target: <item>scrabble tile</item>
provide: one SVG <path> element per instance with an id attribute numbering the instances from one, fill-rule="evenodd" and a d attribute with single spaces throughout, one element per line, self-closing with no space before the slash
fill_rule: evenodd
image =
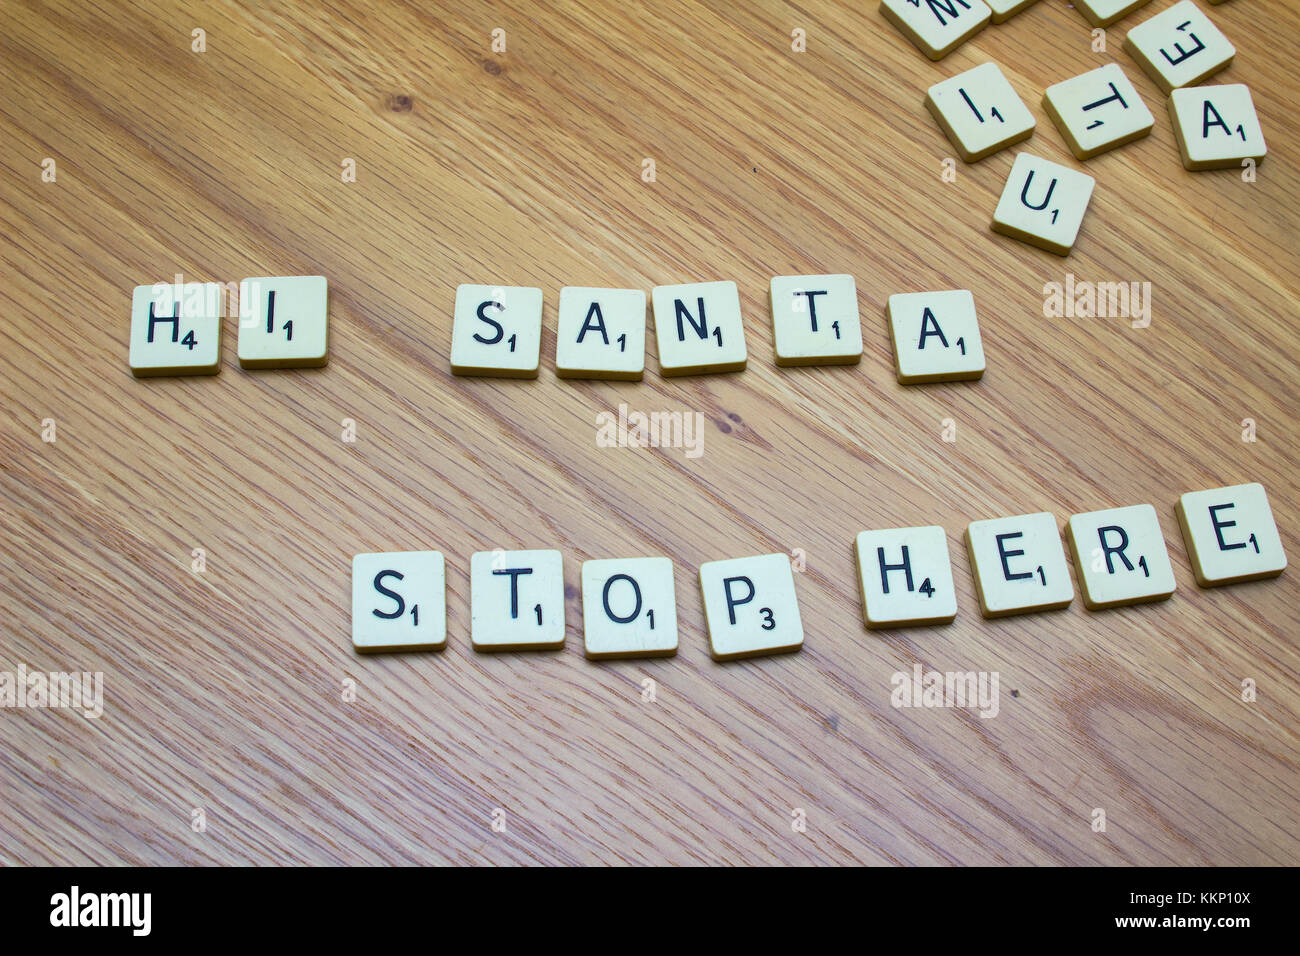
<path id="1" fill-rule="evenodd" d="M 737 285 L 732 281 L 711 282 L 654 287 L 652 296 L 661 374 L 671 376 L 743 370 L 746 366 L 747 356 Z"/>
<path id="2" fill-rule="evenodd" d="M 932 292 L 896 294 L 889 297 L 887 312 L 896 361 L 897 378 L 901 384 L 980 379 L 985 371 L 985 361 L 972 293 L 964 289 Z"/>
<path id="3" fill-rule="evenodd" d="M 1169 106 L 1172 123 L 1184 165 L 1189 171 L 1241 166 L 1244 160 L 1251 159 L 1260 164 L 1268 151 L 1248 87 L 1241 84 L 1180 88 L 1170 93 Z"/>
<path id="4" fill-rule="evenodd" d="M 789 557 L 783 553 L 708 562 L 699 567 L 699 577 L 713 659 L 723 661 L 774 653 L 797 651 L 802 646 L 803 633 Z"/>
<path id="5" fill-rule="evenodd" d="M 542 292 L 539 288 L 474 285 L 458 285 L 455 303 L 450 360 L 453 373 L 459 375 L 523 378 L 536 378 L 539 370 L 542 311 Z"/>
<path id="6" fill-rule="evenodd" d="M 157 284 L 134 287 L 129 344 L 129 366 L 136 377 L 212 374 L 219 372 L 223 301 L 221 285 L 214 283 Z"/>
<path id="7" fill-rule="evenodd" d="M 643 290 L 564 287 L 561 291 L 559 303 L 556 354 L 556 372 L 559 377 L 616 380 L 642 380 L 645 361 L 646 296 Z"/>
<path id="8" fill-rule="evenodd" d="M 1132 28 L 1124 40 L 1124 48 L 1140 65 L 1162 91 L 1167 94 L 1176 88 L 1198 84 L 1230 64 L 1235 54 L 1235 48 L 1192 0 L 1181 1 Z"/>
<path id="9" fill-rule="evenodd" d="M 1066 563 L 1064 551 L 1054 515 L 1043 512 L 969 523 L 966 533 L 966 542 L 977 591 L 984 617 L 991 618 L 1036 611 L 1046 611 L 1068 607 L 1073 599 L 1073 586 Z"/>
<path id="10" fill-rule="evenodd" d="M 1038 0 L 985 0 L 986 5 L 990 7 L 991 13 L 991 22 L 995 24 L 1002 23 L 1034 4 Z"/>
<path id="11" fill-rule="evenodd" d="M 328 285 L 324 276 L 248 277 L 240 282 L 240 316 L 237 353 L 242 368 L 324 367 L 328 359 Z"/>
<path id="12" fill-rule="evenodd" d="M 939 60 L 986 26 L 993 13 L 983 0 L 882 0 L 880 12 L 931 60 Z"/>
<path id="13" fill-rule="evenodd" d="M 1086 159 L 1148 135 L 1154 125 L 1154 118 L 1118 64 L 1112 63 L 1048 87 L 1043 98 L 1043 107 L 1060 130 L 1077 159 Z"/>
<path id="14" fill-rule="evenodd" d="M 396 651 L 442 650 L 446 642 L 445 564 L 443 554 L 433 551 L 356 554 L 352 566 L 352 640 L 355 650 L 361 653 Z"/>
<path id="15" fill-rule="evenodd" d="M 1146 4 L 1150 0 L 1073 0 L 1074 5 L 1093 27 L 1106 27 L 1118 21 Z"/>
<path id="16" fill-rule="evenodd" d="M 957 610 L 946 532 L 938 525 L 860 532 L 855 540 L 865 624 L 870 628 L 947 624 L 954 620 Z"/>
<path id="17" fill-rule="evenodd" d="M 1176 511 L 1197 581 L 1203 588 L 1278 576 L 1286 567 L 1286 558 L 1265 490 L 1259 483 L 1241 485 L 1188 493 L 1181 496 Z"/>
<path id="18" fill-rule="evenodd" d="M 585 654 L 589 659 L 603 659 L 668 656 L 677 653 L 678 639 L 673 564 L 666 556 L 645 558 L 589 560 L 583 563 L 581 572 L 583 603 Z"/>
<path id="19" fill-rule="evenodd" d="M 1095 610 L 1168 599 L 1176 589 L 1175 581 L 1156 511 L 1150 504 L 1143 504 L 1072 515 L 1067 523 L 1066 532 L 1086 607 Z"/>
<path id="20" fill-rule="evenodd" d="M 1016 158 L 994 214 L 992 225 L 993 231 L 1016 238 L 1062 256 L 1067 256 L 1075 240 L 1095 184 L 1091 176 L 1027 153 L 1019 153 Z"/>
<path id="21" fill-rule="evenodd" d="M 1033 132 L 1036 121 L 996 63 L 988 62 L 933 85 L 928 89 L 925 104 L 965 162 L 972 163 L 1029 137 Z"/>
<path id="22" fill-rule="evenodd" d="M 786 276 L 771 278 L 770 289 L 776 363 L 781 366 L 854 364 L 860 361 L 863 349 L 855 281 L 851 275 Z"/>
<path id="23" fill-rule="evenodd" d="M 471 635 L 474 649 L 481 652 L 500 651 L 560 649 L 565 643 L 565 604 L 562 555 L 559 550 L 480 551 L 471 555 Z"/>

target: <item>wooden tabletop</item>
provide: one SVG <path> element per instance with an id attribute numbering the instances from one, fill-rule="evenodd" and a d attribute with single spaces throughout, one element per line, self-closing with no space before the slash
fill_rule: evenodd
<path id="1" fill-rule="evenodd" d="M 1270 150 L 1253 183 L 1234 170 L 1190 174 L 1182 168 L 1163 96 L 1120 46 L 1126 29 L 1171 4 L 1158 0 L 1108 30 L 1101 53 L 1078 10 L 1045 0 L 933 64 L 863 3 L 340 4 L 329 16 L 314 5 L 6 3 L 0 42 L 0 492 L 3 670 L 103 672 L 102 717 L 51 708 L 0 712 L 0 862 L 1300 863 L 1299 575 L 1207 591 L 1196 586 L 1173 510 L 1180 493 L 1255 480 L 1266 486 L 1287 552 L 1300 559 L 1297 424 L 1300 133 L 1295 108 L 1300 9 L 1243 0 L 1203 7 L 1238 49 L 1219 81 L 1249 84 Z M 1178 585 L 1170 601 L 1143 607 L 981 619 L 961 535 L 969 520 L 1047 510 L 1063 524 L 1072 513 L 1143 502 L 1157 507 Z M 330 280 L 331 356 L 323 370 L 241 372 L 230 318 L 218 377 L 134 380 L 126 362 L 131 289 L 180 274 L 192 282 L 320 273 Z M 640 288 L 714 278 L 738 282 L 751 360 L 745 373 L 664 380 L 652 340 L 642 383 L 573 382 L 554 376 L 555 310 L 562 285 Z M 1093 174 L 1097 187 L 1073 254 L 1063 260 L 988 229 L 1015 147 L 942 178 L 952 148 L 921 103 L 927 86 L 991 58 L 998 62 L 1039 121 L 1024 149 Z M 774 552 L 804 557 L 796 585 L 807 638 L 800 653 L 724 665 L 709 659 L 696 571 L 706 560 Z M 426 549 L 447 555 L 449 645 L 443 653 L 357 657 L 350 646 L 350 561 L 355 552 Z M 469 643 L 469 556 L 493 547 L 563 550 L 569 643 L 561 653 L 477 655 Z M 590 557 L 669 555 L 675 564 L 681 647 L 676 658 L 597 664 L 583 658 L 579 565 Z M 868 633 L 863 626 L 852 544 L 858 530 L 921 524 L 947 529 L 960 610 L 952 626 Z M 533 382 L 453 378 L 448 359 L 454 289 L 461 282 L 542 287 L 545 297 L 542 376 Z M 973 290 L 989 367 L 980 383 L 898 385 L 883 310 L 890 293 L 948 288 Z M 867 353 L 858 367 L 776 368 L 766 288 L 772 275 L 836 272 L 856 276 Z M 1046 85 L 1113 61 L 1121 65 L 1157 118 L 1150 137 L 1079 165 L 1039 103 Z M 891 706 L 892 674 L 924 669 L 997 673 L 999 713 Z M 620 408 L 703 414 L 703 451 L 598 447 L 597 416 Z M 1151 321 L 1044 316 L 1044 284 L 1074 280 L 1151 283 Z"/>

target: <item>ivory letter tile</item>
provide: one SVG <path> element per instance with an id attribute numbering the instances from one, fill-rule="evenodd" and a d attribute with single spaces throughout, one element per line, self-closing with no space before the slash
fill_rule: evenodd
<path id="1" fill-rule="evenodd" d="M 1067 523 L 1066 531 L 1085 603 L 1090 611 L 1166 599 L 1174 592 L 1176 585 L 1156 511 L 1150 504 L 1142 504 L 1073 515 Z"/>
<path id="2" fill-rule="evenodd" d="M 563 287 L 559 301 L 556 355 L 556 372 L 559 377 L 614 380 L 641 380 L 643 375 L 645 360 L 646 298 L 643 290 Z"/>
<path id="3" fill-rule="evenodd" d="M 776 363 L 782 366 L 853 364 L 860 361 L 863 349 L 855 281 L 851 275 L 774 276 L 770 284 Z"/>
<path id="4" fill-rule="evenodd" d="M 802 646 L 803 634 L 790 560 L 786 554 L 771 554 L 704 563 L 698 571 L 713 658 L 722 661 L 774 653 L 796 651 Z"/>
<path id="5" fill-rule="evenodd" d="M 445 567 L 443 555 L 438 551 L 357 554 L 353 560 L 352 633 L 353 647 L 360 653 L 397 651 L 442 650 L 446 641 Z"/>
<path id="6" fill-rule="evenodd" d="M 652 291 L 652 296 L 661 375 L 672 376 L 743 370 L 746 366 L 747 356 L 737 285 L 732 280 L 656 287 Z"/>
<path id="7" fill-rule="evenodd" d="M 1172 91 L 1169 101 L 1170 115 L 1184 165 L 1190 171 L 1234 167 L 1240 167 L 1245 159 L 1255 160 L 1256 166 L 1264 160 L 1267 149 L 1249 88 L 1242 84 L 1182 88 Z"/>
<path id="8" fill-rule="evenodd" d="M 678 639 L 673 564 L 666 556 L 641 558 L 588 560 L 582 564 L 582 581 L 585 653 L 589 659 L 598 659 L 668 656 L 677 653 Z"/>
<path id="9" fill-rule="evenodd" d="M 457 290 L 452 331 L 451 364 L 453 373 L 459 375 L 522 378 L 536 378 L 539 370 L 543 292 L 537 288 L 461 284 Z"/>
<path id="10" fill-rule="evenodd" d="M 1068 255 L 1078 233 L 1095 184 L 1091 176 L 1027 153 L 1019 153 L 1016 158 L 993 217 L 992 230 L 1015 238 L 1062 256 Z"/>
<path id="11" fill-rule="evenodd" d="M 478 651 L 536 650 L 562 648 L 565 641 L 565 609 L 562 553 L 557 550 L 480 551 L 471 556 L 471 626 L 473 647 Z"/>
<path id="12" fill-rule="evenodd" d="M 1072 602 L 1074 593 L 1059 532 L 1053 514 L 1044 512 L 973 522 L 967 528 L 966 541 L 974 577 L 984 616 L 990 618 L 1022 613 L 1066 608 Z"/>
<path id="13" fill-rule="evenodd" d="M 1188 493 L 1181 496 L 1176 511 L 1197 581 L 1203 588 L 1279 576 L 1285 568 L 1287 561 L 1265 490 L 1259 483 L 1241 485 Z"/>
<path id="14" fill-rule="evenodd" d="M 1198 84 L 1229 65 L 1235 56 L 1235 48 L 1201 10 L 1190 0 L 1181 1 L 1130 29 L 1122 45 L 1166 95 L 1176 88 Z"/>
<path id="15" fill-rule="evenodd" d="M 870 628 L 947 624 L 955 619 L 957 607 L 946 534 L 941 526 L 926 526 L 861 532 L 855 541 L 865 624 Z"/>
<path id="16" fill-rule="evenodd" d="M 973 163 L 1028 137 L 1033 133 L 1036 121 L 996 63 L 988 62 L 933 85 L 928 89 L 925 104 L 965 162 Z"/>
<path id="17" fill-rule="evenodd" d="M 134 287 L 129 344 L 129 362 L 133 375 L 141 377 L 216 374 L 219 370 L 221 353 L 220 346 L 223 304 L 221 285 L 214 283 L 157 284 Z"/>
<path id="18" fill-rule="evenodd" d="M 249 277 L 240 283 L 240 317 L 237 352 L 242 368 L 324 367 L 328 359 L 328 285 L 324 276 Z"/>

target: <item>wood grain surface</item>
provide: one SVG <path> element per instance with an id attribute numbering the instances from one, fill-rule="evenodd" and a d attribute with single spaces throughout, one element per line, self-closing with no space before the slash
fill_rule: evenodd
<path id="1" fill-rule="evenodd" d="M 1251 184 L 1236 170 L 1190 174 L 1180 164 L 1164 98 L 1120 47 L 1125 29 L 1171 4 L 1158 0 L 1110 29 L 1101 54 L 1078 10 L 1046 0 L 932 64 L 868 3 L 259 4 L 3 3 L 0 36 L 0 568 L 4 670 L 103 671 L 105 703 L 98 721 L 64 709 L 0 711 L 0 860 L 11 863 L 1287 863 L 1300 863 L 1299 576 L 1206 591 L 1196 587 L 1172 508 L 1182 491 L 1262 481 L 1292 560 L 1300 556 L 1296 442 L 1300 189 L 1294 62 L 1300 57 L 1300 9 L 1242 0 L 1204 8 L 1238 48 L 1221 81 L 1250 85 L 1271 152 Z M 1039 104 L 1047 84 L 1116 60 L 1157 117 L 1152 136 L 1086 163 L 1098 184 L 1073 255 L 1063 260 L 988 230 L 1015 149 L 941 177 L 951 147 L 921 103 L 929 84 L 994 58 L 1039 119 L 1028 151 L 1078 167 Z M 989 622 L 980 618 L 961 536 L 969 520 L 1048 509 L 1056 515 L 1145 502 L 1158 509 L 1179 587 L 1168 603 L 1093 614 L 1083 608 Z M 331 363 L 321 370 L 242 372 L 234 358 L 236 320 L 230 318 L 218 377 L 135 381 L 126 364 L 131 288 L 179 274 L 196 281 L 323 273 L 331 282 Z M 743 374 L 663 380 L 651 344 L 644 382 L 558 381 L 553 372 L 555 308 L 563 284 L 642 288 L 710 278 L 738 281 L 751 360 Z M 807 637 L 802 653 L 722 666 L 709 659 L 695 569 L 709 559 L 801 549 L 807 560 L 796 582 Z M 557 653 L 477 656 L 469 644 L 469 554 L 494 548 L 557 547 L 565 553 L 569 645 Z M 359 551 L 438 549 L 448 555 L 448 648 L 442 653 L 358 658 L 349 646 L 350 558 Z M 666 554 L 676 565 L 682 649 L 674 659 L 596 665 L 581 655 L 581 560 Z M 863 627 L 851 543 L 860 529 L 934 523 L 948 531 L 960 606 L 953 626 L 868 633 Z M 904 388 L 896 383 L 883 310 L 889 293 L 969 287 L 979 307 L 989 370 L 981 382 Z M 453 378 L 448 361 L 453 293 L 459 282 L 540 286 L 545 294 L 542 377 L 524 382 Z M 776 369 L 766 288 L 771 275 L 848 271 L 857 278 L 867 354 L 855 368 Z M 891 674 L 924 668 L 998 673 L 1000 712 L 891 707 Z M 1151 327 L 1116 318 L 1045 318 L 1043 285 L 1076 279 L 1152 283 Z M 596 415 L 628 409 L 703 413 L 704 451 L 597 447 Z"/>

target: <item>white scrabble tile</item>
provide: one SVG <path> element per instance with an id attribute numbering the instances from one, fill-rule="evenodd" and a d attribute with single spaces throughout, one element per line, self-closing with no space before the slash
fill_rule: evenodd
<path id="1" fill-rule="evenodd" d="M 1130 29 L 1122 45 L 1166 95 L 1176 88 L 1198 84 L 1230 64 L 1235 54 L 1235 48 L 1192 0 L 1181 1 Z"/>
<path id="2" fill-rule="evenodd" d="M 536 378 L 539 372 L 543 292 L 538 288 L 462 284 L 458 286 L 455 303 L 450 361 L 453 373 L 460 375 L 524 378 Z"/>
<path id="3" fill-rule="evenodd" d="M 1049 512 L 970 522 L 966 532 L 966 542 L 977 591 L 984 616 L 990 618 L 1022 613 L 1066 608 L 1072 602 L 1074 592 L 1055 518 Z"/>
<path id="4" fill-rule="evenodd" d="M 1267 149 L 1249 89 L 1244 83 L 1228 85 L 1179 88 L 1170 93 L 1169 106 L 1172 123 L 1184 165 L 1189 171 L 1242 166 L 1243 160 L 1252 159 L 1258 165 L 1266 155 Z"/>
<path id="5" fill-rule="evenodd" d="M 559 377 L 614 380 L 642 380 L 645 361 L 646 296 L 643 290 L 578 287 L 563 287 L 560 294 L 557 325 L 556 372 Z"/>
<path id="6" fill-rule="evenodd" d="M 471 557 L 471 633 L 474 650 L 482 651 L 542 650 L 562 648 L 565 641 L 565 606 L 562 553 L 557 550 L 534 550 L 506 551 L 475 552 Z"/>
<path id="7" fill-rule="evenodd" d="M 1146 4 L 1150 0 L 1073 0 L 1075 6 L 1093 27 L 1106 27 L 1116 22 Z"/>
<path id="8" fill-rule="evenodd" d="M 991 22 L 995 24 L 1002 23 L 1034 4 L 1038 0 L 985 0 L 991 11 Z"/>
<path id="9" fill-rule="evenodd" d="M 261 368 L 318 367 L 326 365 L 328 358 L 328 285 L 324 276 L 249 277 L 240 282 L 240 314 L 237 353 L 241 368 Z"/>
<path id="10" fill-rule="evenodd" d="M 994 214 L 992 225 L 993 231 L 1013 237 L 1061 256 L 1068 254 L 1077 236 L 1095 184 L 1093 177 L 1027 153 L 1019 153 L 1016 158 Z"/>
<path id="11" fill-rule="evenodd" d="M 1036 121 L 996 63 L 988 62 L 933 85 L 927 92 L 925 104 L 965 162 L 972 163 L 1029 137 L 1033 132 Z"/>
<path id="12" fill-rule="evenodd" d="M 957 610 L 946 532 L 939 525 L 860 532 L 855 540 L 865 624 L 870 628 L 947 624 L 954 620 Z"/>
<path id="13" fill-rule="evenodd" d="M 803 632 L 789 557 L 783 553 L 708 562 L 700 565 L 699 576 L 713 659 L 722 661 L 767 654 L 796 651 L 802 646 Z"/>
<path id="14" fill-rule="evenodd" d="M 1181 496 L 1176 511 L 1198 584 L 1209 587 L 1278 576 L 1285 569 L 1287 561 L 1265 490 L 1259 483 L 1250 483 L 1234 486 L 1188 493 Z"/>
<path id="15" fill-rule="evenodd" d="M 1067 523 L 1066 532 L 1086 607 L 1095 610 L 1168 599 L 1176 586 L 1156 510 L 1149 503 L 1072 515 Z"/>
<path id="16" fill-rule="evenodd" d="M 661 374 L 671 376 L 743 370 L 746 366 L 747 356 L 737 285 L 732 281 L 709 282 L 653 287 L 652 296 Z"/>
<path id="17" fill-rule="evenodd" d="M 1043 98 L 1043 107 L 1058 127 L 1077 159 L 1086 159 L 1148 135 L 1154 125 L 1154 118 L 1118 64 L 1112 63 L 1048 87 Z"/>
<path id="18" fill-rule="evenodd" d="M 352 569 L 352 640 L 354 648 L 361 653 L 396 651 L 442 650 L 446 642 L 445 564 L 443 554 L 433 551 L 370 553 L 354 555 Z"/>
<path id="19" fill-rule="evenodd" d="M 591 659 L 602 659 L 668 656 L 677 653 L 678 639 L 673 564 L 666 556 L 645 558 L 589 560 L 583 563 L 581 573 L 583 606 L 585 655 Z"/>
<path id="20" fill-rule="evenodd" d="M 980 379 L 985 371 L 985 358 L 972 294 L 966 290 L 895 294 L 888 298 L 887 314 L 895 353 L 897 377 L 901 384 Z"/>
<path id="21" fill-rule="evenodd" d="M 991 19 L 992 12 L 984 0 L 882 0 L 880 10 L 883 16 L 893 24 L 931 60 L 940 59 L 985 27 Z"/>
<path id="22" fill-rule="evenodd" d="M 223 302 L 221 285 L 214 283 L 157 284 L 134 287 L 129 342 L 129 366 L 136 377 L 202 374 L 214 374 L 219 371 Z"/>
<path id="23" fill-rule="evenodd" d="M 850 274 L 775 277 L 771 279 L 770 291 L 776 361 L 781 366 L 852 364 L 860 362 L 863 348 L 855 280 Z"/>

